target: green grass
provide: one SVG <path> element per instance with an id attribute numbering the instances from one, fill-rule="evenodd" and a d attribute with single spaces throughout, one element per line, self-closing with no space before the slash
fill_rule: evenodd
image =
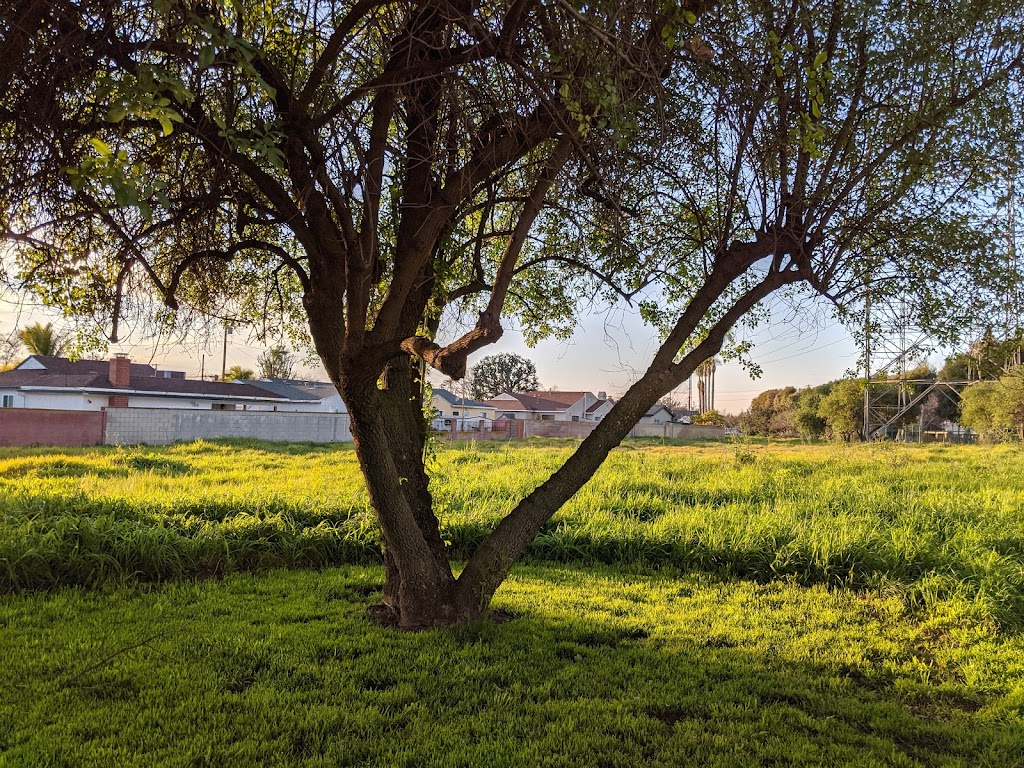
<path id="1" fill-rule="evenodd" d="M 0 766 L 688 766 L 1021 766 L 1024 760 L 1024 453 L 1018 447 L 687 445 L 635 440 L 614 453 L 597 477 L 548 525 L 494 603 L 517 618 L 503 625 L 483 623 L 452 631 L 402 634 L 369 625 L 362 614 L 383 586 L 376 532 L 351 448 L 238 442 L 199 443 L 158 449 L 0 450 Z M 572 447 L 563 441 L 540 441 L 527 445 L 465 444 L 442 448 L 432 460 L 434 494 L 454 559 L 464 558 L 500 517 L 561 462 Z"/>
<path id="2" fill-rule="evenodd" d="M 1016 446 L 985 447 L 662 445 L 657 441 L 634 441 L 613 454 L 598 474 L 549 524 L 528 550 L 532 560 L 587 564 L 631 564 L 648 568 L 667 566 L 765 582 L 788 577 L 799 583 L 902 591 L 907 602 L 927 608 L 951 596 L 971 600 L 980 614 L 1011 625 L 1024 615 L 1024 452 Z M 0 593 L 127 580 L 151 581 L 280 567 L 299 568 L 379 562 L 378 538 L 352 450 L 346 447 L 280 445 L 237 442 L 187 444 L 158 449 L 0 450 Z M 563 441 L 527 445 L 464 444 L 441 449 L 432 460 L 433 487 L 443 530 L 454 559 L 466 559 L 497 521 L 565 459 L 570 447 Z"/>
<path id="3" fill-rule="evenodd" d="M 0 604 L 0 764 L 7 766 L 691 766 L 1016 766 L 1024 759 L 1024 639 L 958 615 L 923 621 L 909 614 L 899 598 L 783 583 L 724 582 L 704 576 L 641 575 L 600 567 L 524 567 L 499 592 L 496 605 L 519 616 L 503 625 L 481 623 L 455 631 L 403 634 L 370 626 L 361 618 L 365 603 L 381 589 L 381 568 L 350 566 L 321 572 L 283 571 L 153 587 L 8 596 Z"/>

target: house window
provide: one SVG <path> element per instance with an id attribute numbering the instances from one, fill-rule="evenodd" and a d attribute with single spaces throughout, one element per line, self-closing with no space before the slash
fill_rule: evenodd
<path id="1" fill-rule="evenodd" d="M 14 395 L 2 395 L 2 407 L 7 408 L 14 408 Z"/>
<path id="2" fill-rule="evenodd" d="M 457 411 L 453 410 L 452 412 L 453 416 L 457 416 L 459 415 L 459 411 Z"/>
<path id="3" fill-rule="evenodd" d="M 572 421 L 574 422 L 578 422 L 580 421 L 580 417 L 578 416 L 572 416 Z"/>

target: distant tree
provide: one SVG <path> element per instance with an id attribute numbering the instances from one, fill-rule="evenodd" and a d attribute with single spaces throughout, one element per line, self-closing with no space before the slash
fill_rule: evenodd
<path id="1" fill-rule="evenodd" d="M 13 334 L 0 339 L 0 371 L 7 370 L 13 366 L 13 362 L 18 350 L 18 341 Z"/>
<path id="2" fill-rule="evenodd" d="M 755 435 L 795 435 L 794 414 L 797 405 L 796 396 L 796 389 L 790 386 L 785 388 L 768 390 L 761 393 L 753 399 L 748 410 L 741 415 L 741 427 L 746 434 Z"/>
<path id="3" fill-rule="evenodd" d="M 864 380 L 847 379 L 836 383 L 829 394 L 821 400 L 818 410 L 819 417 L 823 418 L 832 437 L 847 442 L 857 438 L 863 431 Z"/>
<path id="4" fill-rule="evenodd" d="M 825 421 L 819 413 L 820 406 L 823 396 L 818 390 L 806 389 L 799 392 L 797 408 L 794 417 L 794 425 L 799 435 L 809 439 L 816 439 L 823 436 L 827 426 Z"/>
<path id="5" fill-rule="evenodd" d="M 504 392 L 516 392 L 531 391 L 539 389 L 535 363 L 526 358 L 512 353 L 502 353 L 485 357 L 469 371 L 469 390 L 472 397 L 479 400 L 486 400 Z"/>
<path id="6" fill-rule="evenodd" d="M 38 322 L 30 326 L 25 327 L 19 334 L 19 338 L 30 354 L 44 356 L 58 356 L 62 354 L 66 345 L 66 341 L 63 335 L 54 329 L 52 323 L 47 323 L 45 326 Z"/>
<path id="7" fill-rule="evenodd" d="M 283 344 L 277 344 L 260 355 L 257 362 L 260 377 L 270 379 L 293 379 L 295 356 L 291 354 Z"/>
<path id="8" fill-rule="evenodd" d="M 698 415 L 693 418 L 693 423 L 697 425 L 724 426 L 726 423 L 726 417 L 714 408 Z"/>
<path id="9" fill-rule="evenodd" d="M 250 369 L 245 369 L 240 366 L 236 365 L 228 369 L 223 378 L 224 381 L 243 380 L 250 380 L 254 378 L 254 371 Z"/>
<path id="10" fill-rule="evenodd" d="M 1024 367 L 1017 366 L 1011 369 L 996 381 L 981 381 L 967 387 L 962 394 L 961 424 L 991 438 L 1001 438 L 1014 433 L 1020 438 L 1024 438 Z"/>

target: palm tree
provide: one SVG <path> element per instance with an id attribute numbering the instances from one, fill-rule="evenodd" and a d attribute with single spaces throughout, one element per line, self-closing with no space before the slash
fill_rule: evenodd
<path id="1" fill-rule="evenodd" d="M 696 372 L 698 380 L 699 412 L 703 414 L 714 409 L 714 396 L 716 361 L 713 357 L 706 360 L 697 367 Z"/>
<path id="2" fill-rule="evenodd" d="M 44 356 L 60 356 L 66 344 L 63 335 L 53 329 L 52 323 L 47 323 L 45 326 L 38 322 L 33 325 L 25 327 L 18 335 L 30 354 Z"/>

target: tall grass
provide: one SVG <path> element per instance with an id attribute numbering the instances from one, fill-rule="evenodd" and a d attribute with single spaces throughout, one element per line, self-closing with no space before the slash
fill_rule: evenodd
<path id="1" fill-rule="evenodd" d="M 800 583 L 896 590 L 912 603 L 928 605 L 951 595 L 965 596 L 990 615 L 1007 621 L 1024 614 L 1024 455 L 1018 447 L 930 446 L 666 446 L 638 440 L 613 453 L 599 473 L 546 527 L 527 552 L 532 559 L 679 568 L 762 581 L 784 578 Z M 284 566 L 298 568 L 379 560 L 378 537 L 353 452 L 347 447 L 285 446 L 236 441 L 178 445 L 162 449 L 0 450 L 0 591 L 47 589 L 70 584 L 95 586 L 114 579 L 160 580 Z M 496 522 L 565 459 L 572 446 L 551 441 L 537 444 L 465 444 L 441 449 L 432 460 L 433 490 L 443 532 L 454 558 L 466 559 Z"/>

